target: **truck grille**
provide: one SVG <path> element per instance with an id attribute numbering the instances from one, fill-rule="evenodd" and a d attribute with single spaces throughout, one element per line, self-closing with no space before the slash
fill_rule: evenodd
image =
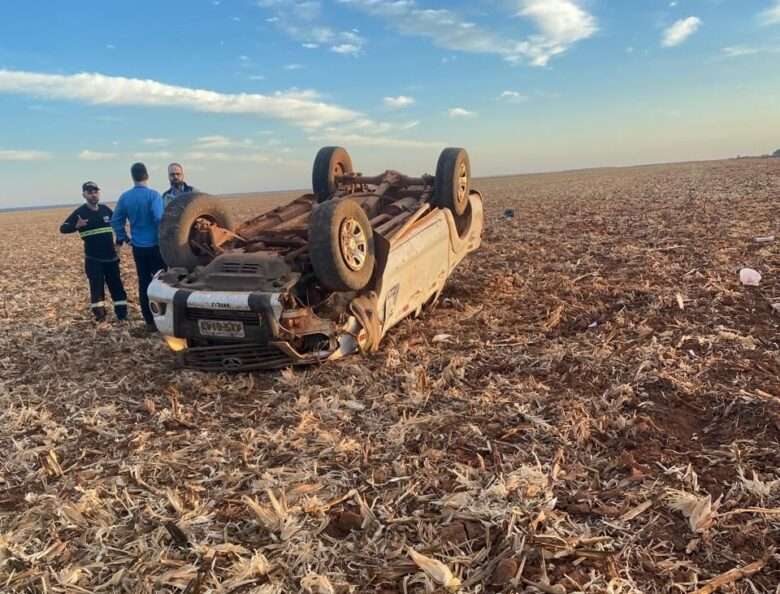
<path id="1" fill-rule="evenodd" d="M 220 320 L 241 321 L 250 326 L 260 326 L 260 321 L 258 313 L 250 311 L 225 310 L 205 309 L 188 307 L 186 310 L 186 318 L 189 320 L 197 320 L 201 319 L 214 320 Z"/>
<path id="2" fill-rule="evenodd" d="M 263 271 L 263 267 L 258 263 L 238 261 L 223 261 L 220 264 L 219 272 L 225 273 L 247 275 L 257 275 Z"/>
<path id="3" fill-rule="evenodd" d="M 205 347 L 195 347 L 185 350 L 182 356 L 183 362 L 187 366 L 206 371 L 231 371 L 236 372 L 257 369 L 268 369 L 285 367 L 293 364 L 290 358 L 277 348 L 268 345 L 246 344 L 239 345 L 225 345 Z"/>

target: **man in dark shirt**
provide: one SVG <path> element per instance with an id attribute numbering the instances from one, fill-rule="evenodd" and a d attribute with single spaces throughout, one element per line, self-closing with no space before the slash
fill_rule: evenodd
<path id="1" fill-rule="evenodd" d="M 168 175 L 171 187 L 162 194 L 163 206 L 165 209 L 171 201 L 178 195 L 197 191 L 193 186 L 188 185 L 184 179 L 184 174 L 182 165 L 178 163 L 171 163 L 168 167 Z"/>
<path id="2" fill-rule="evenodd" d="M 104 285 L 108 285 L 117 319 L 124 321 L 127 317 L 127 296 L 121 280 L 118 255 L 115 249 L 113 231 L 111 225 L 112 210 L 105 205 L 99 204 L 100 190 L 96 183 L 89 181 L 82 184 L 82 194 L 86 203 L 74 211 L 60 227 L 60 232 L 66 234 L 78 232 L 84 242 L 85 256 L 85 271 L 89 281 L 91 300 L 90 307 L 97 321 L 103 321 L 106 316 Z"/>

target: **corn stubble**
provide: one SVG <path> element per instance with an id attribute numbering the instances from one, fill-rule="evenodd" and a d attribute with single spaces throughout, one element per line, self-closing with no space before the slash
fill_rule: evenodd
<path id="1" fill-rule="evenodd" d="M 0 214 L 0 295 L 0 591 L 12 593 L 330 593 L 517 592 L 656 593 L 676 591 L 772 592 L 780 579 L 776 543 L 780 541 L 780 351 L 778 347 L 779 243 L 752 239 L 777 235 L 780 160 L 742 160 L 475 180 L 486 196 L 487 224 L 483 247 L 458 269 L 435 308 L 391 331 L 378 355 L 314 368 L 250 375 L 221 376 L 176 369 L 161 340 L 136 337 L 133 325 L 94 324 L 88 317 L 80 244 L 56 233 L 65 211 Z M 743 267 L 761 271 L 758 287 L 739 283 Z M 121 264 L 133 300 L 135 279 L 128 253 Z M 258 201 L 234 203 L 239 219 L 257 210 Z"/>

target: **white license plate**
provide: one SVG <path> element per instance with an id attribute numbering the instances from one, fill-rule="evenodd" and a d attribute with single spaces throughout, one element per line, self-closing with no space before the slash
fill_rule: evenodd
<path id="1" fill-rule="evenodd" d="M 245 338 L 245 331 L 243 322 L 236 321 L 216 320 L 198 320 L 198 327 L 201 335 L 206 336 L 230 338 Z"/>

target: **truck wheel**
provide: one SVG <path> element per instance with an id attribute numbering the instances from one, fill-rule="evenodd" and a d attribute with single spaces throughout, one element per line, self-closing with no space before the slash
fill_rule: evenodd
<path id="1" fill-rule="evenodd" d="M 349 199 L 339 199 L 326 202 L 315 207 L 311 217 L 309 233 L 309 247 L 310 257 L 314 271 L 321 285 L 331 291 L 356 291 L 366 287 L 373 273 L 375 258 L 373 231 L 367 216 L 359 204 Z"/>
<path id="2" fill-rule="evenodd" d="M 313 192 L 316 196 L 318 202 L 323 202 L 331 198 L 337 189 L 335 178 L 337 176 L 353 173 L 353 169 L 351 159 L 346 150 L 340 147 L 329 146 L 321 148 L 316 155 L 313 166 L 312 175 L 312 182 Z"/>
<path id="3" fill-rule="evenodd" d="M 195 230 L 196 222 L 202 219 L 232 231 L 233 223 L 231 215 L 219 199 L 211 195 L 200 193 L 186 193 L 176 197 L 169 203 L 164 212 L 159 229 L 159 244 L 162 257 L 168 267 L 183 267 L 189 269 L 203 263 L 203 254 L 197 253 L 190 244 L 190 237 Z"/>
<path id="4" fill-rule="evenodd" d="M 434 189 L 436 204 L 441 207 L 450 209 L 456 217 L 465 215 L 468 205 L 470 186 L 470 164 L 468 155 L 465 149 L 459 148 L 445 148 L 440 155 L 437 165 Z"/>

